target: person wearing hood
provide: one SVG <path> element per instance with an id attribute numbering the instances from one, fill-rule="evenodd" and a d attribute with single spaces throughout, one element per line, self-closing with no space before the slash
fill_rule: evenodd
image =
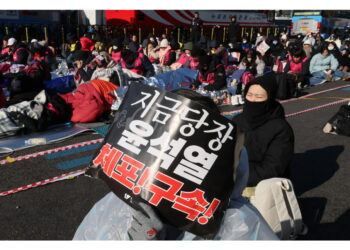
<path id="1" fill-rule="evenodd" d="M 236 16 L 232 16 L 231 19 L 231 23 L 229 25 L 228 29 L 230 42 L 232 43 L 236 43 L 237 41 L 240 28 L 239 23 L 237 21 Z"/>
<path id="2" fill-rule="evenodd" d="M 160 43 L 159 56 L 159 66 L 169 66 L 176 61 L 176 54 L 175 52 L 170 45 L 167 39 L 162 39 Z"/>
<path id="3" fill-rule="evenodd" d="M 109 192 L 105 197 L 98 201 L 85 217 L 75 233 L 73 240 L 177 240 L 204 240 L 204 239 L 191 233 L 179 229 L 162 221 L 153 208 L 145 203 L 141 202 L 139 204 L 146 214 L 132 208 L 119 198 L 113 192 Z M 231 190 L 231 193 L 225 214 L 221 222 L 219 231 L 212 240 L 279 240 L 258 211 L 248 200 L 242 197 L 242 193 L 247 184 L 249 172 L 247 149 L 243 146 L 243 134 L 238 128 L 237 135 L 237 142 L 235 148 L 231 151 L 238 157 L 233 166 L 223 163 L 222 168 L 230 167 L 234 169 L 234 173 L 233 178 L 235 183 Z M 220 111 L 212 100 L 188 89 L 179 89 L 171 92 L 187 98 L 209 109 L 212 113 L 220 115 Z"/>
<path id="4" fill-rule="evenodd" d="M 315 36 L 315 41 L 313 45 L 312 43 L 313 49 L 315 52 L 315 54 L 319 52 L 320 52 L 322 45 L 323 44 L 325 39 L 320 33 L 316 33 Z"/>
<path id="5" fill-rule="evenodd" d="M 312 59 L 310 58 L 314 55 L 314 51 L 310 40 L 308 40 L 308 39 L 304 41 L 303 44 L 303 49 L 307 58 Z"/>
<path id="6" fill-rule="evenodd" d="M 201 33 L 201 30 L 203 25 L 203 21 L 200 19 L 198 11 L 194 13 L 194 18 L 192 19 L 191 26 L 192 29 L 191 36 L 193 44 L 195 44 L 199 41 Z"/>
<path id="7" fill-rule="evenodd" d="M 88 51 L 79 50 L 74 52 L 74 62 L 76 66 L 75 72 L 74 79 L 76 86 L 79 86 L 81 84 L 90 80 L 95 69 L 96 68 L 91 67 L 89 64 L 93 58 L 92 54 Z"/>
<path id="8" fill-rule="evenodd" d="M 329 47 L 329 43 L 325 42 L 322 47 L 320 53 L 317 54 L 312 57 L 310 64 L 310 73 L 312 74 L 312 78 L 310 80 L 310 85 L 315 85 L 323 83 L 327 81 L 335 81 L 341 79 L 344 75 L 344 73 L 339 70 L 338 69 L 339 63 L 337 59 L 332 55 L 328 47 Z"/>
<path id="9" fill-rule="evenodd" d="M 283 106 L 276 100 L 277 88 L 276 77 L 272 74 L 256 77 L 246 85 L 244 94 L 245 100 L 242 113 L 236 116 L 233 120 L 243 131 L 245 135 L 245 140 L 244 144 L 248 152 L 249 164 L 249 170 L 248 187 L 255 187 L 260 181 L 271 178 L 277 177 L 286 178 L 290 178 L 290 166 L 294 151 L 294 134 L 290 125 L 286 120 Z"/>
<path id="10" fill-rule="evenodd" d="M 117 38 L 115 38 L 111 40 L 110 44 L 109 49 L 108 51 L 112 58 L 115 63 L 118 63 L 120 61 L 121 57 L 121 52 L 123 48 L 123 44 L 121 40 Z"/>
<path id="11" fill-rule="evenodd" d="M 122 68 L 127 69 L 139 75 L 145 76 L 146 77 L 150 77 L 154 75 L 155 73 L 154 68 L 152 64 L 147 57 L 142 53 L 133 51 L 129 49 L 123 49 L 121 52 L 121 58 L 119 62 L 120 62 Z"/>
<path id="12" fill-rule="evenodd" d="M 253 76 L 259 76 L 263 75 L 265 67 L 265 62 L 257 56 L 256 52 L 253 50 L 251 50 L 246 53 L 246 54 L 241 60 L 241 61 L 238 66 L 238 69 L 241 70 L 249 71 Z"/>
<path id="13" fill-rule="evenodd" d="M 144 47 L 143 52 L 148 58 L 151 63 L 159 64 L 159 47 L 156 47 L 154 42 L 149 42 L 145 48 Z"/>
<path id="14" fill-rule="evenodd" d="M 201 85 L 205 85 L 204 90 L 212 91 L 219 90 L 225 86 L 226 86 L 226 78 L 224 65 L 218 59 L 218 58 L 213 55 L 207 55 L 199 58 L 198 72 L 196 81 L 193 84 L 193 88 L 197 88 Z"/>

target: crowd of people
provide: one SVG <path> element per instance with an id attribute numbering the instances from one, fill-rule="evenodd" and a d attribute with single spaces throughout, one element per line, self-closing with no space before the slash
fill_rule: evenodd
<path id="1" fill-rule="evenodd" d="M 240 38 L 239 24 L 233 16 L 229 30 L 229 40 L 227 44 L 221 41 L 208 39 L 200 33 L 202 23 L 197 13 L 192 24 L 193 29 L 191 40 L 185 43 L 180 43 L 163 33 L 160 38 L 151 33 L 140 43 L 135 34 L 129 37 L 115 37 L 109 41 L 103 40 L 98 32 L 91 31 L 79 38 L 69 32 L 66 37 L 66 42 L 59 48 L 50 47 L 47 42 L 34 39 L 27 43 L 10 36 L 3 37 L 0 59 L 0 81 L 2 89 L 0 99 L 0 124 L 2 136 L 12 135 L 24 130 L 35 131 L 43 130 L 51 125 L 68 121 L 77 122 L 92 122 L 107 117 L 119 95 L 110 95 L 122 85 L 126 85 L 124 74 L 128 79 L 149 78 L 161 73 L 187 68 L 198 72 L 196 79 L 191 83 L 190 89 L 204 96 L 210 97 L 215 104 L 243 105 L 243 113 L 233 119 L 245 135 L 245 146 L 249 160 L 249 178 L 245 186 L 254 188 L 260 181 L 275 177 L 289 178 L 289 169 L 294 150 L 294 137 L 292 128 L 285 119 L 283 107 L 277 100 L 291 98 L 297 96 L 300 89 L 330 81 L 350 79 L 350 37 L 341 37 L 335 33 L 330 35 L 310 32 L 304 36 L 300 34 L 292 38 L 285 32 L 277 35 L 245 34 Z M 53 93 L 45 89 L 44 83 L 58 78 L 72 76 L 72 87 L 76 91 L 65 93 Z M 241 190 L 246 198 L 252 197 L 251 189 Z"/>

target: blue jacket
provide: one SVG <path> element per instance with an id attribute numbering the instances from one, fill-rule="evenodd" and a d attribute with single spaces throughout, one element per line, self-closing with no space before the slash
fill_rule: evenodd
<path id="1" fill-rule="evenodd" d="M 337 68 L 339 64 L 338 60 L 331 54 L 327 55 L 329 56 L 324 56 L 320 53 L 319 53 L 312 57 L 310 64 L 310 73 L 312 74 L 316 72 L 327 70 L 331 69 L 331 70 L 335 71 Z"/>

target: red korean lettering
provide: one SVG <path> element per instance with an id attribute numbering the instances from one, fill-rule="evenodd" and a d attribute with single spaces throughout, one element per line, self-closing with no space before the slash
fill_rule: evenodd
<path id="1" fill-rule="evenodd" d="M 195 191 L 191 192 L 181 192 L 180 196 L 177 197 L 172 207 L 173 208 L 177 210 L 187 214 L 186 218 L 192 221 L 193 221 L 202 213 L 206 210 L 206 206 L 210 204 L 205 200 L 204 196 L 204 192 L 202 190 L 196 189 Z"/>
<path id="2" fill-rule="evenodd" d="M 152 197 L 150 198 L 148 202 L 154 206 L 158 206 L 158 205 L 162 199 L 165 199 L 172 202 L 175 200 L 177 192 L 179 191 L 184 184 L 181 182 L 175 179 L 160 172 L 157 172 L 153 178 L 169 186 L 169 188 L 168 189 L 164 189 L 158 186 L 157 186 L 153 183 L 147 186 L 148 190 L 153 193 Z"/>
<path id="3" fill-rule="evenodd" d="M 93 164 L 96 166 L 101 165 L 102 167 L 104 158 L 108 153 L 109 155 L 109 153 L 111 149 L 111 145 L 107 143 L 108 144 L 103 145 L 97 157 L 93 160 Z"/>
<path id="4" fill-rule="evenodd" d="M 214 199 L 207 210 L 206 211 L 197 221 L 202 225 L 203 225 L 207 224 L 209 220 L 213 215 L 215 211 L 218 207 L 221 201 L 215 198 Z"/>
<path id="5" fill-rule="evenodd" d="M 152 172 L 150 168 L 148 166 L 144 171 L 139 179 L 133 189 L 133 193 L 136 194 L 136 195 L 141 193 L 141 190 L 142 188 L 145 184 Z"/>
<path id="6" fill-rule="evenodd" d="M 135 182 L 138 176 L 136 172 L 143 169 L 144 165 L 144 164 L 140 162 L 125 154 L 122 158 L 121 163 L 115 167 L 114 171 L 112 172 L 111 177 L 112 178 L 124 186 L 131 190 L 134 186 L 134 182 Z"/>
<path id="7" fill-rule="evenodd" d="M 110 154 L 105 155 L 104 160 L 103 158 L 103 163 L 102 167 L 105 174 L 110 177 L 114 168 L 119 161 L 121 157 L 123 154 L 124 153 L 114 148 L 112 148 L 109 153 Z"/>

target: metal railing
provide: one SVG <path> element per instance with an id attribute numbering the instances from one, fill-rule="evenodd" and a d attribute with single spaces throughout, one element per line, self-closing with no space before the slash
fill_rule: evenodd
<path id="1" fill-rule="evenodd" d="M 22 41 L 30 42 L 32 39 L 45 40 L 49 41 L 51 45 L 59 47 L 62 43 L 66 42 L 66 37 L 68 33 L 72 33 L 78 38 L 83 36 L 88 31 L 91 26 L 77 25 L 66 26 L 58 24 L 33 24 L 29 25 L 23 24 L 4 24 L 0 24 L 0 35 L 12 35 Z M 105 25 L 101 26 L 93 26 L 95 30 L 99 33 L 102 39 L 107 42 L 116 37 L 122 38 L 129 37 L 133 34 L 136 35 L 140 43 L 151 33 L 157 36 L 164 34 L 175 39 L 178 43 L 183 43 L 191 40 L 191 33 L 192 31 L 190 27 L 173 27 L 169 26 L 157 27 L 143 27 L 128 25 L 121 25 L 117 26 L 113 25 Z M 268 36 L 272 34 L 275 36 L 279 34 L 286 27 L 274 27 L 240 27 L 239 38 L 240 39 L 244 36 L 251 40 L 258 32 L 264 35 Z M 211 40 L 217 40 L 226 44 L 229 41 L 228 26 L 223 26 L 219 27 L 215 26 L 207 26 L 202 28 L 200 34 Z"/>

